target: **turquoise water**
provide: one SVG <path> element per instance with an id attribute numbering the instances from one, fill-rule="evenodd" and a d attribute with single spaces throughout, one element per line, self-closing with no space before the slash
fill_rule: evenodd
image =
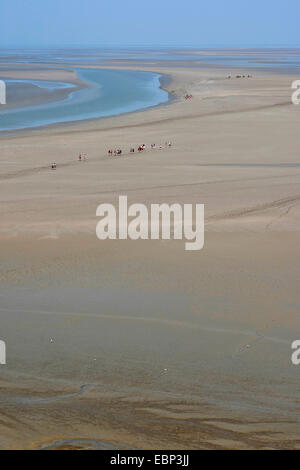
<path id="1" fill-rule="evenodd" d="M 59 101 L 36 106 L 29 106 L 14 109 L 0 110 L 0 131 L 21 129 L 48 125 L 56 123 L 67 122 L 111 116 L 135 111 L 167 102 L 169 98 L 168 93 L 160 88 L 160 75 L 150 72 L 142 72 L 118 70 L 88 69 L 75 68 L 80 80 L 87 82 L 92 86 L 71 92 L 66 99 Z M 27 82 L 36 85 L 40 82 L 39 86 L 51 88 L 61 88 L 60 82 L 49 82 L 33 80 Z"/>

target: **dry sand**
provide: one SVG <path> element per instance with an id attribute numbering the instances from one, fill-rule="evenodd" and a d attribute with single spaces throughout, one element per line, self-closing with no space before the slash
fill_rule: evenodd
<path id="1" fill-rule="evenodd" d="M 0 235 L 1 287 L 0 291 L 1 337 L 7 344 L 7 366 L 1 366 L 0 399 L 0 448 L 52 448 L 227 449 L 300 448 L 299 399 L 299 367 L 291 365 L 291 342 L 300 338 L 299 313 L 299 232 L 300 202 L 299 118 L 300 108 L 291 104 L 291 76 L 257 73 L 250 79 L 227 79 L 228 71 L 156 67 L 152 70 L 172 75 L 169 90 L 177 97 L 171 104 L 128 115 L 2 136 L 0 143 Z M 129 202 L 204 203 L 206 212 L 205 248 L 198 252 L 186 252 L 182 241 L 98 241 L 95 234 L 97 205 L 103 202 L 116 203 L 120 193 L 128 196 Z M 149 147 L 143 154 L 129 155 L 128 149 L 143 143 Z M 158 144 L 171 140 L 172 149 L 149 150 L 151 142 Z M 125 151 L 122 157 L 107 157 L 107 149 L 120 147 Z M 88 153 L 88 162 L 77 162 L 80 151 Z M 52 160 L 57 161 L 57 172 L 49 170 Z M 184 93 L 193 93 L 193 99 L 185 101 Z"/>

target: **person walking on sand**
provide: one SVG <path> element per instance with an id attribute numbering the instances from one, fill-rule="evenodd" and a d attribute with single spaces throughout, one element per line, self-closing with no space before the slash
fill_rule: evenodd
<path id="1" fill-rule="evenodd" d="M 78 157 L 78 160 L 81 161 L 82 159 L 82 154 L 80 153 Z"/>

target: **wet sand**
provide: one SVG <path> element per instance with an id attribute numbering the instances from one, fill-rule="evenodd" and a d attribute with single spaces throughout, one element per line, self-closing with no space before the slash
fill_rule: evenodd
<path id="1" fill-rule="evenodd" d="M 41 80 L 63 82 L 71 86 L 67 88 L 51 90 L 51 92 L 44 88 L 40 88 L 35 85 L 28 83 L 18 83 L 10 84 L 6 91 L 6 104 L 1 106 L 1 110 L 20 108 L 27 106 L 36 106 L 47 103 L 60 101 L 66 98 L 70 93 L 89 86 L 90 85 L 79 79 L 75 71 L 71 70 L 64 70 L 26 66 L 21 68 L 0 66 L 0 79 L 5 80 L 9 79 L 26 80 Z"/>
<path id="2" fill-rule="evenodd" d="M 156 67 L 152 70 L 172 76 L 168 89 L 176 98 L 171 104 L 132 114 L 27 132 L 2 137 L 0 159 L 0 238 L 1 286 L 0 290 L 1 338 L 7 342 L 7 366 L 1 366 L 0 397 L 0 448 L 50 448 L 227 449 L 300 448 L 300 432 L 298 395 L 299 369 L 291 364 L 291 342 L 300 338 L 299 315 L 299 175 L 299 107 L 291 105 L 291 81 L 297 77 L 257 73 L 250 79 L 227 79 L 228 71 Z M 116 203 L 120 193 L 128 196 L 129 202 L 158 203 L 204 203 L 206 212 L 205 249 L 199 252 L 185 253 L 183 241 L 100 241 L 96 239 L 96 207 L 103 202 Z M 122 157 L 107 157 L 107 149 L 120 147 L 125 151 Z M 147 150 L 141 154 L 129 155 L 129 147 L 147 144 Z M 149 150 L 150 143 L 160 144 L 172 140 L 173 148 Z M 88 162 L 77 162 L 79 151 L 88 153 Z M 49 169 L 53 159 L 58 163 L 56 173 Z M 192 100 L 183 99 L 186 92 L 194 95 Z"/>

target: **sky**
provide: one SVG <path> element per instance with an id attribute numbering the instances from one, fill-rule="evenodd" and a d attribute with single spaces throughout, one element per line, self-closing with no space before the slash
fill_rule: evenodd
<path id="1" fill-rule="evenodd" d="M 0 47 L 11 46 L 35 47 L 54 46 L 104 46 L 115 45 L 148 46 L 218 47 L 243 46 L 300 46 L 300 0 L 294 0 L 179 0 L 27 0 L 0 0 Z"/>

